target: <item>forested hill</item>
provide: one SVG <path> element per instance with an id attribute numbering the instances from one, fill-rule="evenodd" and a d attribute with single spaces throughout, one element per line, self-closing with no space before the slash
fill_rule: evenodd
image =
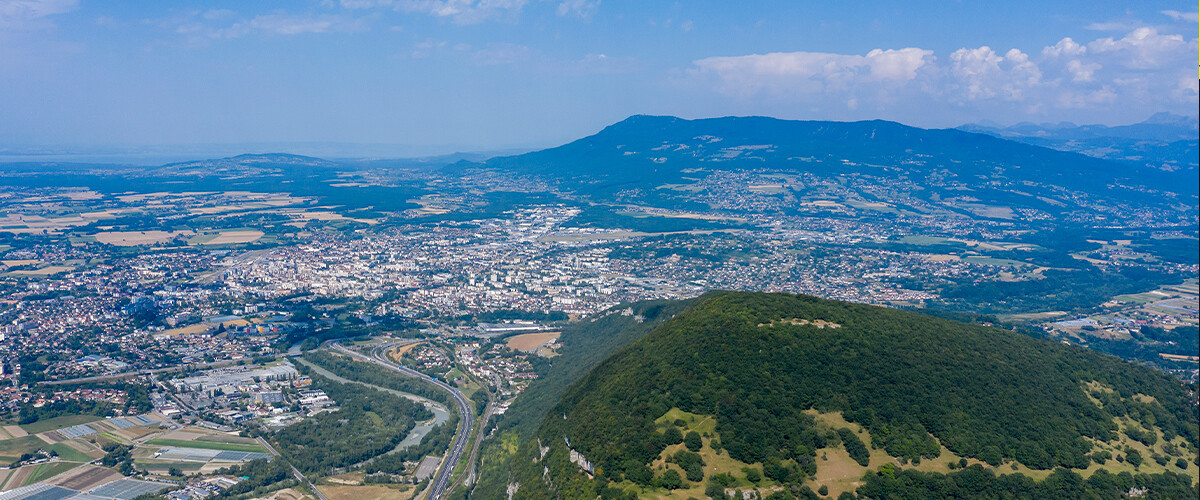
<path id="1" fill-rule="evenodd" d="M 995 475 L 1020 470 L 1036 478 L 1059 466 L 1089 477 L 1089 489 L 1110 492 L 1125 482 L 1103 483 L 1108 471 L 1140 473 L 1138 483 L 1173 492 L 1194 492 L 1197 433 L 1196 408 L 1184 385 L 1157 372 L 1091 351 L 1035 339 L 1013 332 L 936 318 L 912 312 L 784 294 L 710 292 L 690 308 L 603 362 L 571 387 L 543 421 L 537 439 L 526 443 L 514 460 L 515 498 L 587 498 L 689 492 L 679 498 L 739 485 L 787 495 L 801 495 L 825 480 L 829 456 L 847 452 L 863 469 L 862 483 L 877 495 L 899 486 L 885 482 L 910 474 L 934 474 L 920 479 L 937 489 L 942 474 L 982 473 L 984 488 L 1010 488 Z M 1018 481 L 1031 495 L 1040 485 Z"/>

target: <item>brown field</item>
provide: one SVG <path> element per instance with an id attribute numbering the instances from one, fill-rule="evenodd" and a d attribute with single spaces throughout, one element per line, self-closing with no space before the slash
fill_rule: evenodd
<path id="1" fill-rule="evenodd" d="M 103 198 L 103 195 L 97 192 L 89 190 L 83 191 L 75 191 L 63 193 L 63 196 L 71 200 L 91 200 Z"/>
<path id="2" fill-rule="evenodd" d="M 16 425 L 9 425 L 3 427 L 5 432 L 13 438 L 18 438 L 23 437 L 29 435 L 26 431 L 20 427 Z"/>
<path id="3" fill-rule="evenodd" d="M 196 334 L 203 333 L 211 329 L 210 325 L 203 323 L 197 323 L 195 324 L 189 325 L 182 327 L 165 330 L 159 333 L 171 336 L 176 336 L 188 334 Z"/>
<path id="4" fill-rule="evenodd" d="M 296 490 L 291 488 L 284 489 L 273 492 L 270 496 L 265 497 L 266 500 L 301 500 L 305 498 L 309 498 L 307 495 L 303 494 Z"/>
<path id="5" fill-rule="evenodd" d="M 369 486 L 344 486 L 322 485 L 316 487 L 331 500 L 406 500 L 412 497 L 412 487 L 405 491 L 388 487 L 371 485 Z"/>
<path id="6" fill-rule="evenodd" d="M 191 427 L 185 429 L 175 430 L 161 437 L 164 439 L 190 441 L 195 440 L 202 436 L 207 435 L 207 433 L 199 432 L 194 431 Z"/>
<path id="7" fill-rule="evenodd" d="M 170 241 L 177 236 L 189 236 L 195 233 L 191 231 L 131 231 L 127 232 L 113 231 L 96 233 L 94 237 L 98 242 L 118 246 L 130 246 L 145 245 Z"/>
<path id="8" fill-rule="evenodd" d="M 1160 353 L 1160 356 L 1166 359 L 1176 361 L 1189 361 L 1196 362 L 1200 361 L 1200 357 L 1194 356 L 1179 355 Z"/>
<path id="9" fill-rule="evenodd" d="M 544 344 L 558 338 L 562 334 L 559 332 L 544 332 L 542 333 L 533 333 L 517 335 L 508 339 L 506 344 L 509 348 L 525 352 L 531 352 L 536 350 Z"/>
<path id="10" fill-rule="evenodd" d="M 49 266 L 34 270 L 23 270 L 11 271 L 11 274 L 17 275 L 34 276 L 46 276 L 62 272 L 68 272 L 76 269 L 72 266 Z"/>
<path id="11" fill-rule="evenodd" d="M 0 469 L 0 491 L 4 491 L 4 486 L 7 479 L 11 472 L 11 469 Z"/>
<path id="12" fill-rule="evenodd" d="M 416 343 L 408 344 L 397 348 L 391 351 L 391 356 L 394 361 L 400 362 L 400 358 L 412 350 L 416 347 L 422 343 L 418 342 Z"/>
<path id="13" fill-rule="evenodd" d="M 11 267 L 27 265 L 32 265 L 37 264 L 42 261 L 34 259 L 24 259 L 20 260 L 4 260 L 0 261 L 4 266 Z"/>
<path id="14" fill-rule="evenodd" d="M 26 466 L 14 470 L 10 475 L 7 482 L 4 486 L 4 490 L 10 490 L 25 485 L 25 483 L 32 474 L 35 466 Z"/>
<path id="15" fill-rule="evenodd" d="M 122 475 L 111 469 L 92 465 L 84 465 L 73 470 L 58 476 L 46 482 L 67 488 L 82 491 L 87 490 L 116 479 L 120 478 Z"/>

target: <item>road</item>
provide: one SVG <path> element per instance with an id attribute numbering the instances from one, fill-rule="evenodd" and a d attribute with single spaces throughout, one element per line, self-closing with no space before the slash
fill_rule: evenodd
<path id="1" fill-rule="evenodd" d="M 310 490 L 321 500 L 329 500 L 325 495 L 316 488 L 314 484 L 310 481 L 297 469 L 289 463 L 288 465 L 294 477 L 301 482 L 307 485 Z M 256 440 L 273 456 L 280 457 L 280 455 L 271 444 L 261 437 L 257 437 Z"/>
<path id="2" fill-rule="evenodd" d="M 436 473 L 426 496 L 427 500 L 438 500 L 445 494 L 450 484 L 450 478 L 465 449 L 471 433 L 473 422 L 471 415 L 471 410 L 466 400 L 459 391 L 445 383 L 421 373 L 396 364 L 386 359 L 383 353 L 395 343 L 383 344 L 374 348 L 370 357 L 346 348 L 337 342 L 329 344 L 333 349 L 361 360 L 371 362 L 405 375 L 426 381 L 448 392 L 454 399 L 459 409 L 460 415 L 459 429 L 451 446 L 443 460 L 440 470 Z"/>

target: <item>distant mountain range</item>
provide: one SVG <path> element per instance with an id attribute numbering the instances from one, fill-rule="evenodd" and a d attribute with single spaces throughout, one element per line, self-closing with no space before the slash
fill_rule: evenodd
<path id="1" fill-rule="evenodd" d="M 1116 160 L 1169 170 L 1187 169 L 1196 170 L 1200 164 L 1200 118 L 1161 112 L 1142 122 L 1125 126 L 1079 125 L 1069 122 L 1036 124 L 1025 122 L 1006 127 L 991 123 L 980 123 L 961 125 L 958 130 L 985 134 L 1021 142 L 1060 150 L 1077 152 L 1095 157 Z"/>
<path id="2" fill-rule="evenodd" d="M 666 206 L 685 202 L 689 194 L 673 192 L 670 186 L 693 183 L 715 172 L 762 172 L 791 173 L 842 183 L 851 178 L 900 190 L 933 203 L 974 190 L 969 196 L 1005 205 L 1054 213 L 1078 202 L 1072 191 L 1114 203 L 1178 203 L 1169 196 L 1146 196 L 1146 190 L 1181 194 L 1194 200 L 1200 179 L 1181 149 L 1170 146 L 1154 154 L 1173 158 L 1169 167 L 1145 162 L 1114 161 L 991 135 L 956 129 L 928 130 L 880 120 L 853 122 L 795 121 L 761 117 L 731 117 L 691 120 L 665 116 L 633 116 L 592 135 L 558 147 L 515 156 L 493 158 L 480 164 L 460 163 L 452 168 L 488 168 L 551 180 L 564 190 L 610 202 L 625 197 L 636 202 Z M 1160 117 L 1164 124 L 1149 124 L 1129 130 L 1161 131 L 1180 129 L 1170 118 Z M 788 188 L 799 198 L 807 194 L 795 184 Z"/>

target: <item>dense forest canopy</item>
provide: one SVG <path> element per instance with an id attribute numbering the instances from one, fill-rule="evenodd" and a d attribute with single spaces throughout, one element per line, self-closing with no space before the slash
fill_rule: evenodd
<path id="1" fill-rule="evenodd" d="M 566 463 L 559 480 L 580 470 L 558 455 L 573 450 L 588 458 L 608 480 L 649 480 L 646 466 L 675 440 L 654 423 L 671 408 L 714 417 L 721 444 L 731 458 L 748 463 L 788 463 L 779 479 L 799 483 L 815 471 L 814 454 L 830 438 L 819 432 L 807 410 L 836 411 L 870 431 L 870 446 L 907 461 L 937 457 L 942 449 L 995 466 L 1014 461 L 1033 469 L 1088 468 L 1094 443 L 1117 441 L 1126 430 L 1116 423 L 1115 416 L 1137 423 L 1129 428 L 1158 429 L 1167 441 L 1182 435 L 1194 450 L 1197 439 L 1197 413 L 1180 383 L 1156 371 L 1092 351 L 1035 339 L 1010 331 L 963 323 L 912 312 L 784 294 L 711 292 L 686 311 L 608 359 L 572 386 L 546 417 L 537 436 L 549 449 L 545 464 Z"/>

